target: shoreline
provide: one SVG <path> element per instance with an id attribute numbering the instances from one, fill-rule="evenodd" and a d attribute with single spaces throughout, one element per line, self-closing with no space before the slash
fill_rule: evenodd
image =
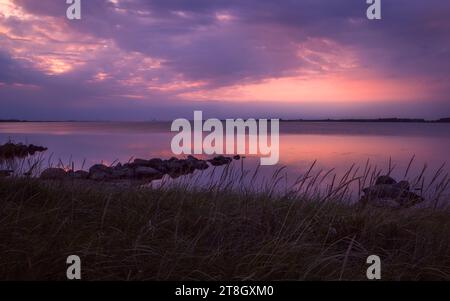
<path id="1" fill-rule="evenodd" d="M 448 118 L 442 118 L 433 120 L 429 120 L 417 118 L 395 118 L 355 119 L 285 119 L 279 118 L 279 123 L 287 123 L 291 122 L 306 123 L 308 122 L 313 123 L 450 123 L 450 117 Z M 150 120 L 146 121 L 116 120 L 118 121 L 110 120 L 31 120 L 9 119 L 2 119 L 0 123 L 161 123 L 172 122 L 172 120 Z M 219 119 L 224 123 L 227 119 Z M 193 122 L 193 119 L 188 121 Z M 269 121 L 272 118 L 268 118 Z"/>
<path id="2" fill-rule="evenodd" d="M 29 159 L 38 153 L 47 152 L 47 148 L 41 146 L 9 143 L 0 146 L 0 178 L 38 178 L 42 180 L 53 180 L 62 182 L 75 180 L 86 181 L 109 182 L 126 181 L 149 184 L 167 177 L 175 179 L 193 174 L 197 171 L 202 172 L 211 168 L 213 173 L 216 167 L 225 167 L 222 171 L 219 182 L 210 184 L 217 185 L 243 183 L 244 177 L 243 161 L 247 156 L 236 155 L 229 157 L 220 155 L 207 159 L 200 159 L 190 155 L 185 158 L 170 157 L 170 159 L 152 158 L 148 159 L 136 158 L 123 164 L 117 160 L 107 166 L 102 162 L 87 166 L 88 170 L 84 170 L 84 163 L 82 169 L 75 169 L 73 161 L 70 166 L 54 166 L 42 167 L 42 160 L 36 160 L 30 165 Z M 352 167 L 343 177 L 337 185 L 333 181 L 327 192 L 326 199 L 343 191 L 355 190 L 350 186 L 355 182 L 359 183 L 355 192 L 358 194 L 359 203 L 376 207 L 399 209 L 414 207 L 419 204 L 435 200 L 436 207 L 450 182 L 447 175 L 436 184 L 434 194 L 426 197 L 424 193 L 424 184 L 419 184 L 424 174 L 424 168 L 416 181 L 409 181 L 406 176 L 415 157 L 412 157 L 404 177 L 400 177 L 398 181 L 391 176 L 391 161 L 387 173 L 378 172 L 370 174 L 370 169 L 366 163 L 363 175 L 349 177 Z M 285 188 L 286 193 L 298 193 L 302 188 L 316 162 L 314 162 L 307 173 L 290 186 Z M 242 161 L 240 174 L 230 179 L 229 167 L 233 161 Z M 278 184 L 284 177 L 279 178 L 282 168 L 274 171 L 272 178 L 274 184 L 270 191 L 279 189 Z M 318 189 L 322 182 L 316 183 L 318 175 L 307 184 L 308 188 Z M 436 172 L 425 193 L 442 172 L 444 165 Z M 15 166 L 23 166 L 28 157 L 29 168 L 25 170 L 13 168 Z M 254 181 L 259 168 L 257 167 L 251 181 Z M 348 196 L 342 194 L 341 199 Z"/>

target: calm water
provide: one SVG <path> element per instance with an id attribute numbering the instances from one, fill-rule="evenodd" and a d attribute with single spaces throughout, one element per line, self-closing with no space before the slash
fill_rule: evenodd
<path id="1" fill-rule="evenodd" d="M 287 166 L 283 171 L 287 181 L 292 181 L 306 172 L 316 159 L 315 171 L 334 169 L 331 173 L 341 177 L 354 163 L 362 171 L 368 159 L 371 165 L 387 170 L 390 157 L 395 168 L 393 174 L 399 178 L 403 177 L 412 156 L 416 156 L 409 174 L 410 179 L 419 173 L 425 163 L 427 166 L 427 175 L 429 176 L 448 160 L 450 152 L 450 124 L 376 123 L 292 123 L 281 123 L 280 144 L 280 164 L 274 167 L 261 166 L 260 173 L 269 177 L 278 167 Z M 170 133 L 170 123 L 90 123 L 60 123 L 0 123 L 0 144 L 10 139 L 16 142 L 31 143 L 48 147 L 49 151 L 44 156 L 56 164 L 59 160 L 65 164 L 73 161 L 79 169 L 84 161 L 86 167 L 99 162 L 112 163 L 117 160 L 125 163 L 131 158 L 169 158 L 173 156 L 170 149 L 170 143 L 174 133 Z M 244 169 L 253 170 L 260 160 L 256 158 L 247 158 L 244 163 Z M 444 173 L 448 172 L 448 168 L 444 166 Z M 235 163 L 241 168 L 241 163 Z"/>

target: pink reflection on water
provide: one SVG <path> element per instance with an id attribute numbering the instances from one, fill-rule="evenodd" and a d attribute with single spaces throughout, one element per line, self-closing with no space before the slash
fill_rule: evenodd
<path id="1" fill-rule="evenodd" d="M 425 162 L 428 166 L 428 174 L 433 174 L 436 169 L 450 157 L 450 124 L 380 124 L 356 123 L 344 124 L 322 123 L 291 123 L 282 125 L 280 136 L 280 163 L 276 166 L 263 166 L 259 169 L 261 174 L 270 178 L 275 171 L 282 166 L 288 166 L 283 172 L 286 176 L 287 182 L 292 181 L 306 172 L 314 161 L 317 160 L 315 169 L 327 171 L 331 169 L 339 176 L 343 174 L 354 164 L 362 171 L 367 160 L 380 169 L 387 170 L 390 157 L 395 167 L 393 175 L 402 178 L 412 156 L 415 155 L 415 161 L 410 171 L 412 175 L 419 173 Z M 66 166 L 74 162 L 76 168 L 81 168 L 84 161 L 84 168 L 100 162 L 111 164 L 118 161 L 127 162 L 133 158 L 169 158 L 173 156 L 170 147 L 171 140 L 175 133 L 170 133 L 170 123 L 118 123 L 114 122 L 104 123 L 0 123 L 0 144 L 11 138 L 17 142 L 31 143 L 45 146 L 50 148 L 45 158 L 57 163 L 60 159 Z M 243 165 L 245 169 L 254 170 L 260 162 L 258 158 L 249 156 L 244 162 L 234 164 L 239 168 Z M 196 156 L 203 158 L 207 156 Z"/>
<path id="2" fill-rule="evenodd" d="M 450 139 L 441 137 L 401 136 L 379 136 L 373 135 L 369 136 L 353 135 L 294 135 L 281 135 L 280 164 L 293 167 L 295 169 L 301 169 L 308 165 L 315 160 L 324 168 L 334 168 L 338 170 L 344 170 L 353 164 L 364 165 L 369 158 L 371 163 L 381 167 L 387 167 L 390 157 L 399 169 L 406 169 L 411 157 L 415 155 L 415 162 L 426 163 L 432 167 L 437 167 L 446 161 L 450 152 Z"/>

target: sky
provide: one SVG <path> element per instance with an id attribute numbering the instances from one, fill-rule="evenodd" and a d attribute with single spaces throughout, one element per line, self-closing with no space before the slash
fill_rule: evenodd
<path id="1" fill-rule="evenodd" d="M 0 119 L 57 120 L 169 120 L 182 117 L 193 118 L 193 110 L 203 110 L 205 118 L 363 118 L 404 117 L 434 119 L 450 116 L 450 1 L 434 0 L 382 0 L 382 20 L 367 20 L 365 0 L 91 0 L 81 0 L 82 20 L 67 20 L 66 15 L 66 0 L 0 0 Z"/>

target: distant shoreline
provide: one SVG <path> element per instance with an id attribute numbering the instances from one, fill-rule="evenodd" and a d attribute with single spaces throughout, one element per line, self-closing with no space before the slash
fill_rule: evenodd
<path id="1" fill-rule="evenodd" d="M 433 120 L 420 119 L 408 118 L 388 118 L 366 119 L 300 119 L 280 119 L 280 122 L 284 123 L 293 122 L 310 122 L 319 123 L 324 122 L 349 123 L 353 122 L 354 123 L 450 123 L 450 117 L 448 118 L 444 118 Z M 64 122 L 73 123 L 98 122 L 152 122 L 171 122 L 168 120 L 160 120 L 138 121 L 118 121 L 106 120 L 98 121 L 92 120 L 88 121 L 68 120 L 57 121 L 55 120 L 31 120 L 9 119 L 0 119 L 0 123 L 60 123 Z"/>
<path id="2" fill-rule="evenodd" d="M 281 119 L 280 122 L 348 122 L 363 123 L 367 122 L 374 123 L 450 123 L 450 118 L 443 118 L 435 120 L 416 119 L 402 118 L 380 118 L 378 119 Z"/>

